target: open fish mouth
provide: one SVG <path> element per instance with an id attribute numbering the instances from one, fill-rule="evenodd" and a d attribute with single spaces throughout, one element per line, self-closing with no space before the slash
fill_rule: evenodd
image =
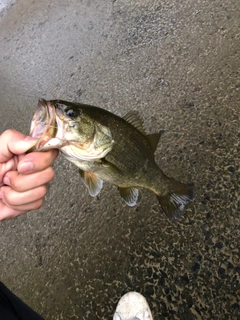
<path id="1" fill-rule="evenodd" d="M 30 136 L 38 139 L 36 143 L 28 152 L 37 151 L 45 151 L 56 148 L 61 150 L 64 153 L 70 157 L 80 161 L 82 160 L 91 161 L 102 158 L 111 150 L 114 142 L 110 130 L 106 127 L 86 117 L 82 122 L 81 117 L 72 117 L 66 113 L 72 109 L 67 109 L 67 106 L 60 100 L 53 100 L 47 101 L 41 98 L 38 103 L 37 109 L 32 119 L 30 130 Z M 79 132 L 78 127 L 79 123 L 82 124 L 82 132 Z"/>
<path id="2" fill-rule="evenodd" d="M 38 106 L 36 111 L 31 122 L 30 135 L 31 136 L 38 139 L 35 146 L 34 145 L 34 150 L 40 151 L 44 148 L 45 151 L 47 149 L 46 144 L 52 139 L 56 137 L 58 129 L 58 125 L 56 119 L 56 111 L 55 107 L 43 99 L 39 99 Z"/>

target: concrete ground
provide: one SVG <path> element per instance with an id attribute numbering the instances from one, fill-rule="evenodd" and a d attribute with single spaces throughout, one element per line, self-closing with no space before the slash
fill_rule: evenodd
<path id="1" fill-rule="evenodd" d="M 0 279 L 29 305 L 48 319 L 111 319 L 121 294 L 131 290 L 139 291 L 147 298 L 155 319 L 240 319 L 240 252 L 240 198 L 239 191 L 240 169 L 239 163 L 240 143 L 240 0 L 188 0 L 176 1 L 124 0 L 40 1 L 18 0 L 0 18 L 0 132 L 10 127 L 28 134 L 31 118 L 36 108 L 38 98 L 53 99 L 59 98 L 96 105 L 122 116 L 130 110 L 139 110 L 149 132 L 166 129 L 156 153 L 156 160 L 165 173 L 180 180 L 195 183 L 196 198 L 179 221 L 170 223 L 163 214 L 153 193 L 147 190 L 143 190 L 143 199 L 138 208 L 129 208 L 122 202 L 116 188 L 106 183 L 99 197 L 92 199 L 78 177 L 77 168 L 61 157 L 54 164 L 56 174 L 43 207 L 39 210 L 0 224 Z"/>

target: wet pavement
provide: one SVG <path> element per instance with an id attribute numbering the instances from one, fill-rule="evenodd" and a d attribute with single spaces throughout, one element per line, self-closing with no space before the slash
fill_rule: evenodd
<path id="1" fill-rule="evenodd" d="M 216 1 L 170 0 L 158 1 L 100 1 L 38 1 L 19 0 L 0 18 L 0 122 L 1 132 L 10 127 L 27 134 L 38 98 L 72 100 L 100 106 L 122 116 L 132 109 L 139 110 L 149 133 L 165 129 L 156 153 L 156 161 L 166 174 L 184 182 L 194 181 L 196 197 L 180 220 L 170 223 L 162 213 L 154 194 L 143 189 L 143 199 L 138 208 L 128 208 L 121 199 L 116 188 L 106 183 L 99 197 L 92 199 L 79 179 L 76 167 L 60 156 L 54 165 L 56 176 L 50 187 L 44 206 L 39 210 L 0 224 L 0 279 L 29 305 L 48 319 L 111 319 L 117 303 L 122 294 L 131 290 L 139 291 L 147 298 L 155 319 L 240 319 L 240 224 L 239 165 L 240 143 L 240 4 L 238 0 Z"/>

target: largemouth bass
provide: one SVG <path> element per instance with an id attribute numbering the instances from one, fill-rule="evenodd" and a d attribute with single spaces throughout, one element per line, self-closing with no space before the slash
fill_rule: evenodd
<path id="1" fill-rule="evenodd" d="M 154 192 L 163 210 L 170 220 L 178 219 L 181 215 L 186 204 L 193 199 L 193 189 L 191 185 L 182 183 L 166 176 L 156 163 L 154 159 L 154 155 L 161 133 L 147 135 L 137 111 L 131 111 L 122 118 L 101 108 L 87 105 L 59 100 L 47 101 L 41 98 L 31 124 L 30 135 L 38 139 L 35 146 L 30 151 L 44 151 L 55 148 L 59 149 L 67 159 L 75 164 L 79 169 L 80 175 L 91 196 L 95 196 L 101 191 L 104 180 L 117 186 L 121 197 L 127 205 L 134 206 L 138 204 L 141 198 L 141 188 L 147 188 Z"/>

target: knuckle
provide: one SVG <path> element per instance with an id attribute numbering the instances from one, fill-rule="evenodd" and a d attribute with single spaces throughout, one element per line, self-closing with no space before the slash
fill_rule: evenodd
<path id="1" fill-rule="evenodd" d="M 14 196 L 12 192 L 10 191 L 5 191 L 4 194 L 4 200 L 8 205 L 13 206 L 16 204 L 16 201 Z"/>
<path id="2" fill-rule="evenodd" d="M 13 179 L 10 179 L 10 184 L 12 189 L 16 190 L 14 191 L 20 191 L 18 192 L 22 191 L 23 187 L 22 183 L 21 182 L 20 184 L 18 179 L 11 178 Z"/>
<path id="3" fill-rule="evenodd" d="M 38 190 L 39 197 L 40 199 L 45 197 L 47 192 L 47 185 L 42 185 L 44 186 L 39 187 L 39 192 Z"/>
<path id="4" fill-rule="evenodd" d="M 26 181 L 21 178 L 23 177 L 15 176 L 10 176 L 10 184 L 11 188 L 17 192 L 22 192 L 26 191 L 27 185 L 25 182 Z"/>
<path id="5" fill-rule="evenodd" d="M 33 205 L 33 210 L 37 210 L 38 209 L 43 205 L 44 201 L 44 199 L 39 199 L 41 200 L 37 200 Z"/>
<path id="6" fill-rule="evenodd" d="M 48 170 L 47 174 L 48 172 L 48 176 L 50 182 L 54 177 L 54 171 L 51 166 L 50 168 L 49 166 Z"/>
<path id="7" fill-rule="evenodd" d="M 6 140 L 11 140 L 12 137 L 16 135 L 20 135 L 19 134 L 16 130 L 12 129 L 8 129 L 6 130 L 2 133 L 1 137 Z"/>
<path id="8" fill-rule="evenodd" d="M 3 134 L 4 135 L 8 136 L 12 136 L 15 131 L 16 130 L 8 129 L 4 131 Z"/>

